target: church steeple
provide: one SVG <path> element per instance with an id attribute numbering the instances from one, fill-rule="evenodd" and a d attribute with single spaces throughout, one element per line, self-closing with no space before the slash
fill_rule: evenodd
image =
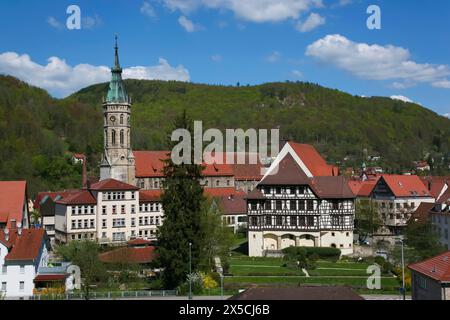
<path id="1" fill-rule="evenodd" d="M 131 111 L 132 107 L 131 102 L 126 92 L 122 78 L 122 69 L 119 62 L 119 56 L 117 40 L 116 36 L 114 65 L 111 69 L 112 77 L 107 96 L 103 104 L 104 120 L 104 156 L 100 168 L 100 176 L 101 180 L 112 178 L 130 184 L 135 184 L 135 161 L 131 146 Z"/>
<path id="2" fill-rule="evenodd" d="M 107 103 L 130 103 L 129 98 L 126 92 L 124 84 L 122 78 L 122 69 L 119 62 L 118 43 L 118 39 L 116 34 L 115 41 L 115 57 L 114 66 L 111 68 L 112 78 L 110 82 L 109 89 L 106 100 Z"/>

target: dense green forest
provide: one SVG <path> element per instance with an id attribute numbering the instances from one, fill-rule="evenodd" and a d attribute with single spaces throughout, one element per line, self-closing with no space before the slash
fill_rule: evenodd
<path id="1" fill-rule="evenodd" d="M 186 109 L 190 117 L 196 120 L 203 120 L 204 128 L 280 128 L 281 139 L 313 144 L 329 162 L 345 167 L 349 166 L 358 167 L 368 155 L 381 155 L 381 161 L 375 164 L 392 173 L 412 169 L 414 160 L 431 160 L 434 174 L 447 174 L 450 154 L 450 120 L 418 105 L 381 97 L 362 98 L 309 83 L 271 83 L 255 86 L 216 86 L 177 82 L 126 80 L 126 87 L 133 100 L 132 127 L 132 141 L 134 150 L 153 150 L 165 148 L 166 138 L 176 116 Z M 74 151 L 88 154 L 90 172 L 95 175 L 102 150 L 102 99 L 107 91 L 107 83 L 88 87 L 65 99 L 53 99 L 46 91 L 26 85 L 13 77 L 0 77 L 0 179 L 28 179 L 31 196 L 37 191 L 79 187 L 81 179 L 81 167 L 71 165 L 70 154 Z"/>

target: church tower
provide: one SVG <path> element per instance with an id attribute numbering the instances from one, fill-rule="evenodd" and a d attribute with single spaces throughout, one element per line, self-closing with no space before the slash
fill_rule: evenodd
<path id="1" fill-rule="evenodd" d="M 132 151 L 130 135 L 131 129 L 131 101 L 126 92 L 122 78 L 122 68 L 120 67 L 118 51 L 117 37 L 116 35 L 115 56 L 115 60 L 114 65 L 111 69 L 112 77 L 107 95 L 103 102 L 104 122 L 104 153 L 100 168 L 100 180 L 112 178 L 130 184 L 135 185 L 135 159 Z"/>

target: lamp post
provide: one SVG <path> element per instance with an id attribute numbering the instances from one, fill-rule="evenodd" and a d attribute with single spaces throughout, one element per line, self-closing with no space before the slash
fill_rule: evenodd
<path id="1" fill-rule="evenodd" d="M 192 244 L 190 241 L 189 246 L 189 295 L 188 299 L 191 300 L 192 300 Z"/>
<path id="2" fill-rule="evenodd" d="M 224 277 L 223 273 L 220 274 L 221 282 L 221 298 L 223 301 L 224 297 Z"/>
<path id="3" fill-rule="evenodd" d="M 401 245 L 401 250 L 402 268 L 402 284 L 403 300 L 406 300 L 405 283 L 405 273 L 404 256 L 404 243 L 403 239 L 400 239 Z"/>

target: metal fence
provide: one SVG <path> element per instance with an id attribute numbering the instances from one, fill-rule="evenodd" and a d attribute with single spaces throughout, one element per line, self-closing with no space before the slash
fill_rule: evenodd
<path id="1" fill-rule="evenodd" d="M 122 291 L 100 292 L 89 292 L 89 299 L 93 300 L 96 299 L 132 299 L 148 297 L 175 297 L 179 293 L 175 290 L 161 290 L 157 291 Z M 58 294 L 44 295 L 34 295 L 30 297 L 30 300 L 84 300 L 85 298 L 84 294 L 80 292 L 75 293 Z"/>

